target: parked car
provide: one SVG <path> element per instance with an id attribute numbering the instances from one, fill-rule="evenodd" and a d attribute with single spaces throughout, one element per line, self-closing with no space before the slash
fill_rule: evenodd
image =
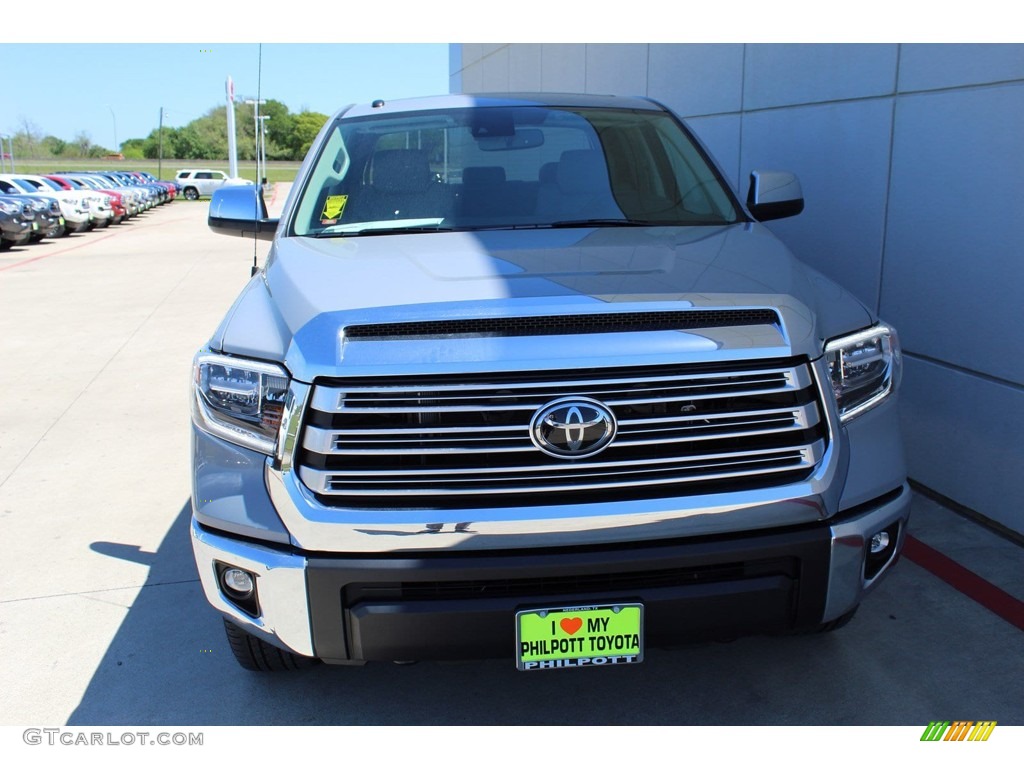
<path id="1" fill-rule="evenodd" d="M 164 198 L 166 203 L 174 200 L 177 195 L 178 184 L 172 182 L 164 181 L 157 179 L 151 174 L 138 171 L 129 171 L 128 173 L 133 176 L 141 183 L 159 187 L 165 190 Z"/>
<path id="2" fill-rule="evenodd" d="M 136 213 L 148 211 L 156 205 L 156 193 L 147 187 L 129 184 L 114 172 L 93 171 L 86 174 L 91 178 L 95 179 L 100 183 L 123 193 L 129 193 L 135 201 L 137 209 Z"/>
<path id="3" fill-rule="evenodd" d="M 240 178 L 232 178 L 222 171 L 207 169 L 180 169 L 176 175 L 176 182 L 181 185 L 183 196 L 189 200 L 196 200 L 204 196 L 211 196 L 215 190 L 223 186 L 246 185 L 253 185 L 252 181 Z"/>
<path id="4" fill-rule="evenodd" d="M 94 186 L 89 179 L 67 175 L 50 174 L 45 177 L 66 190 L 84 190 L 95 191 L 108 197 L 112 213 L 111 223 L 116 225 L 128 218 L 129 214 L 124 202 L 124 195 L 112 189 L 101 188 L 98 184 Z"/>
<path id="5" fill-rule="evenodd" d="M 139 174 L 150 181 L 167 185 L 172 189 L 172 199 L 173 199 L 182 193 L 182 187 L 179 182 L 172 180 L 170 181 L 157 179 L 153 174 L 144 171 L 140 171 Z"/>
<path id="6" fill-rule="evenodd" d="M 39 195 L 25 195 L 35 214 L 35 223 L 39 226 L 34 229 L 30 237 L 30 242 L 37 242 L 45 238 L 58 238 L 65 234 L 66 228 L 66 223 L 63 217 L 60 201 L 55 198 Z"/>
<path id="7" fill-rule="evenodd" d="M 91 228 L 93 220 L 92 212 L 90 208 L 91 196 L 70 192 L 59 192 L 52 190 L 49 186 L 33 180 L 29 177 L 6 174 L 0 176 L 0 191 L 4 194 L 21 194 L 58 200 L 60 212 L 64 220 L 65 234 L 83 232 Z"/>
<path id="8" fill-rule="evenodd" d="M 13 202 L 22 208 L 20 217 L 31 224 L 28 238 L 28 242 L 37 242 L 47 237 L 54 238 L 62 236 L 65 232 L 65 221 L 62 215 L 60 203 L 57 199 L 42 195 L 30 194 L 15 194 L 11 195 L 0 195 L 0 199 Z"/>
<path id="9" fill-rule="evenodd" d="M 525 671 L 640 663 L 647 647 L 748 634 L 828 631 L 843 626 L 898 559 L 911 506 L 896 404 L 902 360 L 895 330 L 842 288 L 797 260 L 761 222 L 799 214 L 805 199 L 793 173 L 753 170 L 745 206 L 686 125 L 666 108 L 647 99 L 542 94 L 514 97 L 453 96 L 351 106 L 338 112 L 315 140 L 280 218 L 268 218 L 260 187 L 217 189 L 208 210 L 213 231 L 272 239 L 268 257 L 194 360 L 192 388 L 192 544 L 205 597 L 223 616 L 230 647 L 242 667 L 258 670 L 293 668 L 319 659 L 332 664 L 501 657 Z"/>
<path id="10" fill-rule="evenodd" d="M 30 204 L 22 199 L 15 197 L 0 196 L 0 250 L 5 251 L 16 245 L 21 245 L 29 242 L 32 234 L 38 227 L 34 220 L 35 215 Z"/>

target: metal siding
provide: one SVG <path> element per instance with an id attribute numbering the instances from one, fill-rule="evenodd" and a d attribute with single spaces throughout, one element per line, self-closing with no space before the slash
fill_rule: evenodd
<path id="1" fill-rule="evenodd" d="M 1024 44 L 651 45 L 645 76 L 637 68 L 614 79 L 581 45 L 544 44 L 541 53 L 543 90 L 582 91 L 607 83 L 661 100 L 687 118 L 744 193 L 749 167 L 775 165 L 800 174 L 808 206 L 800 217 L 771 224 L 802 258 L 844 284 L 898 327 L 909 351 L 907 381 L 901 402 L 911 477 L 1013 529 L 1024 532 L 1023 495 L 1012 483 L 1023 460 L 1024 326 L 1019 296 L 1024 270 L 1014 246 L 1024 238 L 1024 214 L 1016 181 L 1024 176 L 1019 126 L 1024 124 Z"/>

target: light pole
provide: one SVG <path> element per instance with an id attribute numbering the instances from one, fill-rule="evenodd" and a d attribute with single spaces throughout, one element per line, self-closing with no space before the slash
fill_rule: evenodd
<path id="1" fill-rule="evenodd" d="M 116 116 L 111 106 L 107 105 L 111 113 L 113 121 L 114 145 L 113 151 L 116 155 L 120 153 L 117 137 Z"/>
<path id="2" fill-rule="evenodd" d="M 266 157 L 266 121 L 270 119 L 270 115 L 262 115 L 259 117 L 260 133 L 259 138 L 261 142 L 262 150 L 262 177 L 259 173 L 259 167 L 257 170 L 257 184 L 266 185 L 267 166 Z"/>
<path id="3" fill-rule="evenodd" d="M 256 169 L 257 183 L 259 183 L 260 175 L 260 162 L 259 158 L 260 146 L 259 106 L 266 103 L 265 100 L 248 99 L 244 102 L 247 104 L 252 104 L 254 108 L 254 121 L 256 160 Z"/>
<path id="4" fill-rule="evenodd" d="M 166 113 L 163 107 L 160 108 L 158 138 L 158 178 L 162 178 L 162 169 L 163 149 L 162 132 L 163 120 Z"/>

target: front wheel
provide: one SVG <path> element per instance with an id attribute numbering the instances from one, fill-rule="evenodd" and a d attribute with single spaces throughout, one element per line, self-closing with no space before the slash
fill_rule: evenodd
<path id="1" fill-rule="evenodd" d="M 186 187 L 183 193 L 184 197 L 188 200 L 193 201 L 199 199 L 199 194 L 197 189 L 193 187 Z"/>
<path id="2" fill-rule="evenodd" d="M 247 632 L 232 622 L 225 618 L 224 625 L 229 644 L 237 662 L 246 670 L 263 672 L 290 671 L 308 668 L 320 662 L 316 659 L 297 655 L 281 649 Z"/>

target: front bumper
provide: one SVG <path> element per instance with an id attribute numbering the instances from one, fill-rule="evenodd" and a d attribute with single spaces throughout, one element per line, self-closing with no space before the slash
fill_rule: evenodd
<path id="1" fill-rule="evenodd" d="M 30 241 L 33 230 L 31 223 L 23 221 L 17 222 L 9 220 L 4 220 L 0 225 L 2 239 L 10 242 L 14 245 L 20 245 Z"/>
<path id="2" fill-rule="evenodd" d="M 718 637 L 809 629 L 850 612 L 890 568 L 902 547 L 910 505 L 910 491 L 906 485 L 825 521 L 775 530 L 591 546 L 509 551 L 466 551 L 448 550 L 380 556 L 322 554 L 260 543 L 215 531 L 192 519 L 192 541 L 201 580 L 209 602 L 240 626 L 289 651 L 335 663 L 387 660 L 511 658 L 514 652 L 514 614 L 519 609 L 632 601 L 644 602 L 648 645 L 666 645 Z M 229 600 L 218 585 L 217 563 L 243 568 L 256 575 L 259 613 L 252 617 Z M 885 528 L 896 532 L 887 561 L 864 572 L 871 536 Z"/>

